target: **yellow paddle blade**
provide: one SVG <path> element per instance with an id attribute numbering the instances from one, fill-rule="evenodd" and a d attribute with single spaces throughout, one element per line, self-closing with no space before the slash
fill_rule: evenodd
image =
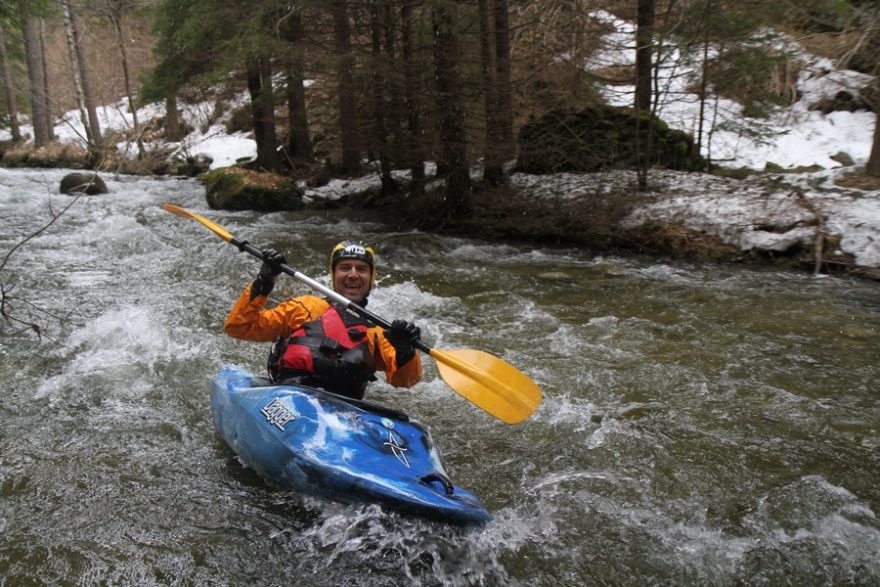
<path id="1" fill-rule="evenodd" d="M 488 353 L 472 349 L 446 350 L 431 349 L 430 354 L 436 361 L 440 375 L 451 388 L 471 402 L 507 424 L 519 423 L 529 417 L 538 407 L 542 399 L 541 389 L 524 374 L 508 363 Z"/>
<path id="2" fill-rule="evenodd" d="M 173 214 L 186 218 L 194 219 L 201 223 L 220 237 L 227 242 L 233 239 L 233 235 L 221 226 L 193 212 L 173 204 L 165 204 L 160 207 Z"/>

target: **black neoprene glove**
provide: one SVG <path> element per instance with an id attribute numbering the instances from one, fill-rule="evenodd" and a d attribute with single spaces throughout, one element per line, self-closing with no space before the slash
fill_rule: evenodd
<path id="1" fill-rule="evenodd" d="M 251 291 L 251 300 L 260 295 L 269 295 L 274 287 L 275 279 L 281 272 L 280 265 L 286 263 L 286 259 L 284 255 L 273 249 L 263 249 L 261 252 L 264 260 L 259 273 L 253 283 Z"/>
<path id="2" fill-rule="evenodd" d="M 396 351 L 396 362 L 398 367 L 403 365 L 413 358 L 415 354 L 415 349 L 412 343 L 420 338 L 420 328 L 413 323 L 402 320 L 394 320 L 391 325 L 391 329 L 385 329 L 384 334 Z"/>

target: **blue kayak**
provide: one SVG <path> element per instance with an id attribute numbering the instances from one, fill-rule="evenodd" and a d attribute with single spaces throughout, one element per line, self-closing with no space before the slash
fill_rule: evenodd
<path id="1" fill-rule="evenodd" d="M 241 370 L 227 369 L 217 374 L 212 383 L 211 400 L 215 424 L 224 439 L 248 467 L 282 487 L 346 503 L 376 502 L 397 510 L 455 523 L 479 523 L 491 520 L 491 516 L 473 493 L 452 484 L 443 468 L 429 431 L 425 426 L 398 411 L 299 385 L 274 385 Z"/>

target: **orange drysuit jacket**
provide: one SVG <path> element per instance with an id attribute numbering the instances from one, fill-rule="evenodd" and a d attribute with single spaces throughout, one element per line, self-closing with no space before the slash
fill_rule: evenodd
<path id="1" fill-rule="evenodd" d="M 229 336 L 240 339 L 259 342 L 272 342 L 283 336 L 288 336 L 305 323 L 317 319 L 331 306 L 327 300 L 309 295 L 305 295 L 284 301 L 272 308 L 263 308 L 268 300 L 267 296 L 259 295 L 252 300 L 250 294 L 252 285 L 249 284 L 234 305 L 225 322 L 224 329 Z M 396 362 L 396 351 L 386 337 L 381 327 L 374 326 L 367 329 L 367 339 L 370 353 L 374 360 L 374 370 L 385 372 L 387 382 L 396 387 L 411 387 L 421 379 L 423 372 L 419 353 L 398 369 Z"/>

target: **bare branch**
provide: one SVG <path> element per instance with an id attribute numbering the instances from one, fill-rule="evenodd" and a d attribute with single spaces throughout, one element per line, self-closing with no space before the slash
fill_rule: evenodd
<path id="1" fill-rule="evenodd" d="M 15 286 L 7 286 L 0 278 L 0 316 L 8 323 L 22 326 L 24 330 L 32 330 L 41 341 L 45 330 L 38 322 L 33 319 L 30 311 L 25 318 L 15 309 L 14 304 L 20 304 L 28 306 L 37 314 L 54 319 L 61 323 L 65 322 L 66 318 L 44 309 L 23 298 L 16 297 L 12 295 Z M 37 237 L 48 229 L 66 212 L 78 201 L 82 194 L 76 196 L 57 214 L 50 209 L 51 220 L 47 223 L 14 245 L 4 256 L 0 264 L 0 272 L 4 271 L 8 272 L 7 265 L 13 254 L 29 241 Z"/>

